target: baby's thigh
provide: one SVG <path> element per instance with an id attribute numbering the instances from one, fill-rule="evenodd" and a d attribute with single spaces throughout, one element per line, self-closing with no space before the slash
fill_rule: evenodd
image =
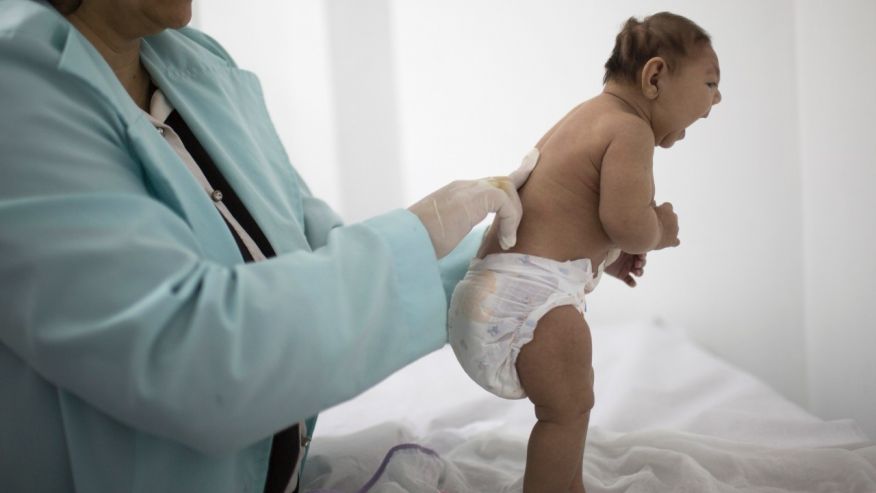
<path id="1" fill-rule="evenodd" d="M 568 305 L 552 309 L 538 322 L 532 341 L 523 346 L 515 363 L 520 381 L 529 398 L 535 405 L 539 419 L 562 420 L 572 419 L 589 411 L 593 405 L 592 345 L 589 326 L 575 307 Z"/>

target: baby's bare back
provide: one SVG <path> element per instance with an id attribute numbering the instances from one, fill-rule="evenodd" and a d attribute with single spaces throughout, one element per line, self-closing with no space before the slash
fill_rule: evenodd
<path id="1" fill-rule="evenodd" d="M 562 261 L 584 258 L 590 259 L 594 267 L 600 264 L 614 245 L 604 230 L 599 216 L 600 178 L 602 159 L 617 127 L 617 119 L 629 116 L 629 111 L 613 96 L 602 94 L 575 107 L 546 134 L 537 145 L 540 152 L 539 162 L 526 183 L 519 191 L 524 213 L 518 232 L 516 246 L 506 252 L 524 253 Z M 495 227 L 491 229 L 478 256 L 501 252 L 496 236 Z"/>

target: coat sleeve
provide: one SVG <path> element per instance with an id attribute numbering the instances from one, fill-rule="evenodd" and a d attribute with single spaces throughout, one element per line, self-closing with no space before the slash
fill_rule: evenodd
<path id="1" fill-rule="evenodd" d="M 0 126 L 0 340 L 46 380 L 128 426 L 177 441 L 207 453 L 234 451 L 355 395 L 415 359 L 443 345 L 446 337 L 446 302 L 441 273 L 426 231 L 413 214 L 401 209 L 358 224 L 326 228 L 318 249 L 287 253 L 260 263 L 225 266 L 207 259 L 185 221 L 150 195 L 138 162 L 126 146 L 125 129 L 113 109 L 87 86 L 57 73 L 57 55 L 50 44 L 0 37 L 0 93 L 4 113 Z"/>
<path id="2" fill-rule="evenodd" d="M 480 245 L 485 232 L 485 228 L 478 228 L 463 239 L 457 247 L 438 262 L 446 300 L 448 305 L 456 285 L 464 276 L 468 269 L 470 263 Z M 333 229 L 341 226 L 342 222 L 338 215 L 323 201 L 312 196 L 306 186 L 302 184 L 304 215 L 308 241 L 312 247 L 318 248 L 325 244 L 329 233 Z M 295 177 L 300 181 L 301 177 Z"/>

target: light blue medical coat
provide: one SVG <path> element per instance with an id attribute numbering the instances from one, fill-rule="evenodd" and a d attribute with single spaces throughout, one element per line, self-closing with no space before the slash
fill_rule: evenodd
<path id="1" fill-rule="evenodd" d="M 0 343 L 0 492 L 261 492 L 274 432 L 356 395 L 408 363 L 444 344 L 448 293 L 463 274 L 477 243 L 472 238 L 439 264 L 425 230 L 413 214 L 401 209 L 355 225 L 342 226 L 332 210 L 312 195 L 291 166 L 270 121 L 256 76 L 236 67 L 223 48 L 195 30 L 167 31 L 144 40 L 141 57 L 149 72 L 228 179 L 277 252 L 276 258 L 245 265 L 233 238 L 205 191 L 130 98 L 96 50 L 56 12 L 31 0 L 0 0 Z"/>

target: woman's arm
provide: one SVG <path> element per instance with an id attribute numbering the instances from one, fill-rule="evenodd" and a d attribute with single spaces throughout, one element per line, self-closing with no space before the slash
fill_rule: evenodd
<path id="1" fill-rule="evenodd" d="M 329 229 L 322 247 L 312 252 L 304 249 L 254 264 L 226 265 L 206 255 L 204 245 L 232 237 L 197 238 L 187 221 L 153 195 L 138 157 L 130 153 L 128 131 L 110 105 L 92 87 L 57 70 L 59 54 L 50 41 L 5 38 L 0 39 L 0 59 L 5 70 L 0 85 L 5 117 L 0 120 L 0 320 L 0 340 L 45 379 L 128 426 L 213 453 L 236 450 L 355 395 L 401 367 L 445 343 L 446 305 L 441 277 L 431 242 L 421 223 L 408 211 L 395 211 L 359 224 Z"/>

